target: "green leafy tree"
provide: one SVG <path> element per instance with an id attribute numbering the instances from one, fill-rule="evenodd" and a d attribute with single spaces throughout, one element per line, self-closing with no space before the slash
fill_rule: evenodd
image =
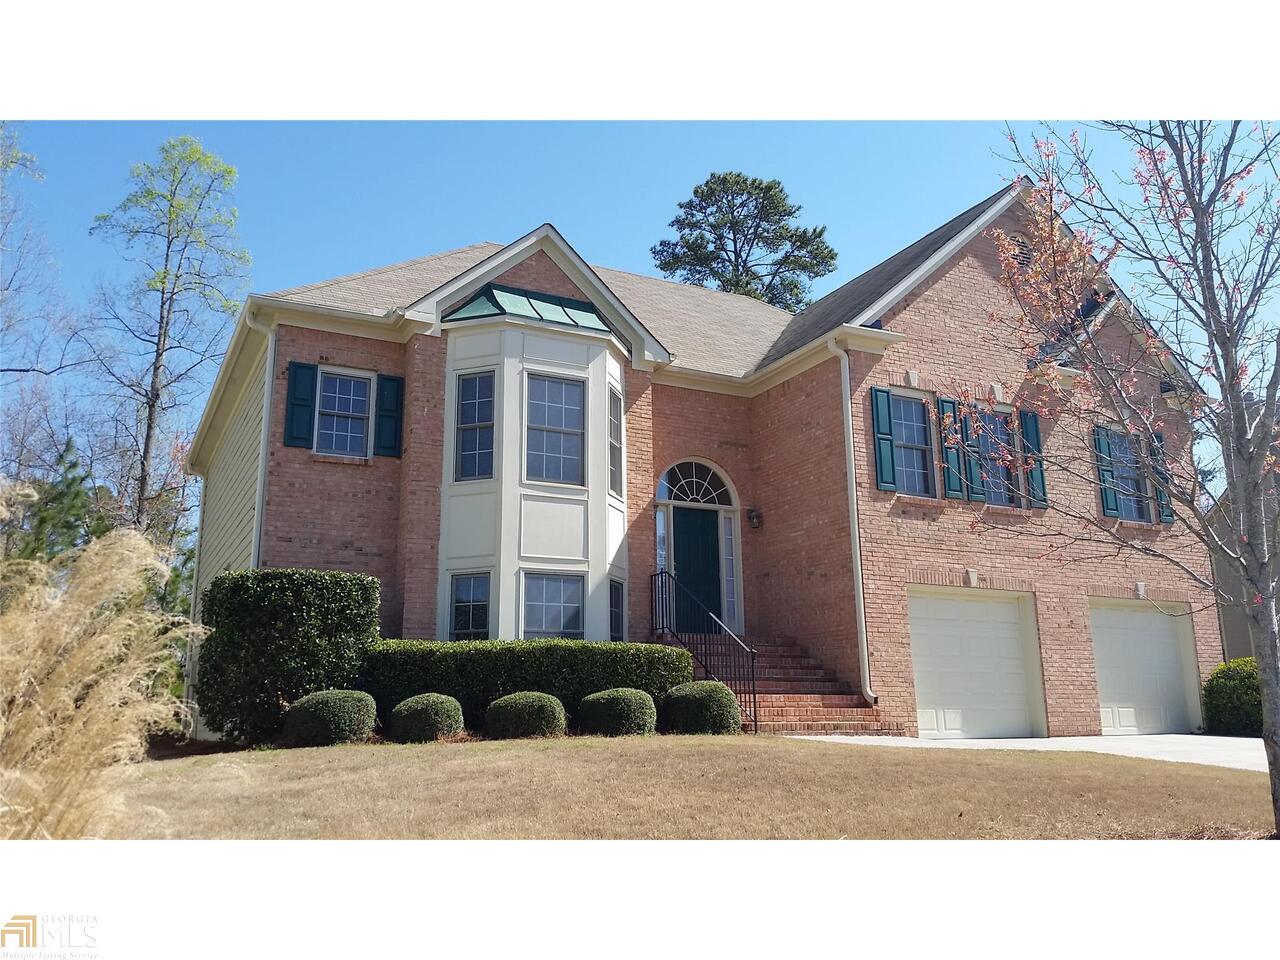
<path id="1" fill-rule="evenodd" d="M 722 291 L 754 297 L 793 313 L 808 304 L 809 281 L 834 272 L 837 254 L 825 240 L 826 226 L 802 227 L 794 223 L 803 208 L 791 202 L 781 182 L 750 177 L 738 172 L 714 173 L 694 189 L 692 198 L 679 203 L 680 213 L 669 225 L 677 231 L 676 239 L 663 240 L 650 249 L 656 265 L 668 277 L 699 286 L 714 286 Z"/>
<path id="2" fill-rule="evenodd" d="M 130 170 L 131 190 L 114 210 L 96 217 L 90 233 L 113 241 L 135 269 L 129 284 L 122 290 L 104 290 L 102 298 L 105 325 L 115 334 L 114 342 L 98 356 L 101 367 L 120 392 L 119 432 L 130 439 L 128 496 L 132 523 L 150 531 L 155 504 L 183 485 L 180 459 L 170 454 L 180 450 L 181 415 L 201 390 L 200 374 L 219 359 L 243 288 L 249 257 L 236 237 L 238 214 L 230 199 L 238 176 L 234 168 L 204 148 L 198 139 L 185 136 L 165 140 L 155 161 L 135 164 Z"/>
<path id="3" fill-rule="evenodd" d="M 38 485 L 36 499 L 28 511 L 25 524 L 27 528 L 15 553 L 17 558 L 50 560 L 108 532 L 113 527 L 108 518 L 96 509 L 97 493 L 77 457 L 73 441 L 68 438 L 56 464 L 57 476 Z"/>

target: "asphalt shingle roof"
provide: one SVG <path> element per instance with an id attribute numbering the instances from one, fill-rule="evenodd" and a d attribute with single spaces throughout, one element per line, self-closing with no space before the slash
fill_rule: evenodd
<path id="1" fill-rule="evenodd" d="M 671 366 L 740 378 L 750 373 L 792 315 L 759 300 L 602 267 L 593 267 L 598 276 L 667 349 L 677 357 Z M 265 296 L 306 305 L 335 308 L 382 316 L 389 310 L 404 307 L 503 248 L 499 243 L 482 243 L 347 276 L 272 292 Z"/>
<path id="2" fill-rule="evenodd" d="M 977 220 L 991 207 L 1008 196 L 1010 188 L 1006 186 L 907 247 L 811 304 L 795 316 L 765 354 L 760 366 L 764 366 L 852 320 L 878 300 Z"/>
<path id="3" fill-rule="evenodd" d="M 675 357 L 671 367 L 742 378 L 848 322 L 886 293 L 1008 194 L 1007 186 L 919 240 L 794 315 L 750 297 L 594 266 L 596 274 Z M 311 306 L 327 307 L 380 316 L 393 309 L 405 307 L 503 248 L 498 243 L 479 243 L 457 249 L 333 279 L 276 291 L 265 296 Z"/>

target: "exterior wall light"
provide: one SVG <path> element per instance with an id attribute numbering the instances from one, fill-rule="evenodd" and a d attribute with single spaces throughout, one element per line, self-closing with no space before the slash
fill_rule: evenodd
<path id="1" fill-rule="evenodd" d="M 747 511 L 747 519 L 749 524 L 752 529 L 758 529 L 762 526 L 763 520 L 762 512 L 756 508 L 749 508 Z"/>

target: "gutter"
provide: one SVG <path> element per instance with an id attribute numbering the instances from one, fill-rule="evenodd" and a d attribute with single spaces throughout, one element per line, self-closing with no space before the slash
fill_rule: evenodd
<path id="1" fill-rule="evenodd" d="M 273 384 L 276 344 L 276 334 L 275 323 L 259 321 L 251 307 L 246 313 L 246 323 L 252 329 L 263 334 L 267 339 L 266 361 L 264 368 L 264 393 L 254 523 L 251 552 L 250 569 L 257 569 L 260 565 L 261 539 L 266 492 L 267 468 L 271 430 L 272 388 Z"/>
<path id="2" fill-rule="evenodd" d="M 854 597 L 858 647 L 860 692 L 869 705 L 877 704 L 877 696 L 872 689 L 870 681 L 869 650 L 866 624 L 864 590 L 856 486 L 856 471 L 852 414 L 852 393 L 848 354 L 833 335 L 826 342 L 828 350 L 840 361 L 847 496 L 850 531 L 850 542 L 854 581 Z"/>

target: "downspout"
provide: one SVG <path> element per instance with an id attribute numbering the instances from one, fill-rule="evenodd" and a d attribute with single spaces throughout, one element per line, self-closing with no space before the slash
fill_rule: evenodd
<path id="1" fill-rule="evenodd" d="M 253 535 L 251 553 L 251 570 L 260 567 L 261 540 L 266 493 L 267 463 L 270 449 L 269 444 L 271 428 L 270 417 L 272 406 L 272 392 L 276 345 L 275 324 L 257 320 L 251 307 L 246 313 L 246 322 L 250 328 L 267 336 L 266 357 L 264 372 L 264 394 Z"/>
<path id="2" fill-rule="evenodd" d="M 827 348 L 840 362 L 847 498 L 850 532 L 850 542 L 854 581 L 855 616 L 858 640 L 859 674 L 861 694 L 868 704 L 875 705 L 878 699 L 871 686 L 864 594 L 864 589 L 858 515 L 856 473 L 852 412 L 852 392 L 848 353 L 832 336 L 826 342 Z"/>

